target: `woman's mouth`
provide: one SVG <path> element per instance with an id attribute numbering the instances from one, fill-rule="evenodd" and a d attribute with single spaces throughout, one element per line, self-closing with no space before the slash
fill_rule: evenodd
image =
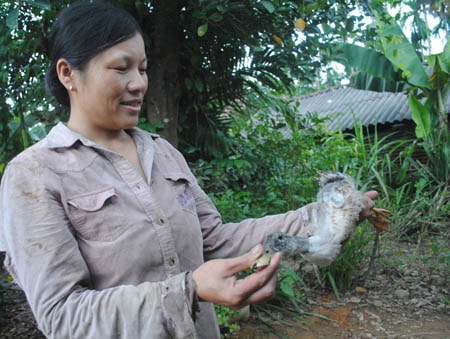
<path id="1" fill-rule="evenodd" d="M 132 110 L 135 111 L 140 111 L 142 103 L 142 101 L 140 100 L 131 100 L 127 101 L 123 101 L 120 103 L 122 106 L 126 106 L 127 108 Z"/>

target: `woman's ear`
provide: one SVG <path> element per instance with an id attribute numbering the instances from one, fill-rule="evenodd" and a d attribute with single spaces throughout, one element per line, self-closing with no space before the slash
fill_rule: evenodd
<path id="1" fill-rule="evenodd" d="M 70 64 L 66 59 L 61 58 L 57 61 L 56 68 L 57 73 L 60 81 L 65 87 L 68 91 L 72 91 L 73 90 L 75 85 L 74 82 L 74 70 Z"/>

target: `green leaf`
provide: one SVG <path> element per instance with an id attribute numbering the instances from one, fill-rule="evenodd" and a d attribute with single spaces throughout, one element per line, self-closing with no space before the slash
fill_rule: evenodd
<path id="1" fill-rule="evenodd" d="M 195 79 L 195 80 L 194 84 L 197 91 L 201 93 L 202 92 L 203 92 L 204 87 L 202 81 L 199 79 Z"/>
<path id="2" fill-rule="evenodd" d="M 412 85 L 423 88 L 430 89 L 429 80 L 424 67 L 416 53 L 415 49 L 405 36 L 399 26 L 394 22 L 387 22 L 378 16 L 376 21 L 377 21 L 378 30 L 385 56 L 390 60 L 395 67 L 397 67 L 403 71 L 402 75 L 406 78 L 407 82 Z"/>
<path id="3" fill-rule="evenodd" d="M 199 37 L 203 37 L 207 32 L 208 28 L 208 24 L 206 23 L 202 25 L 197 28 L 197 33 Z"/>
<path id="4" fill-rule="evenodd" d="M 43 124 L 39 123 L 29 128 L 28 133 L 31 138 L 35 141 L 37 141 L 41 140 L 47 135 L 47 131 L 45 129 Z"/>
<path id="5" fill-rule="evenodd" d="M 444 47 L 444 49 L 442 53 L 438 54 L 438 58 L 440 65 L 441 70 L 446 73 L 449 74 L 450 74 L 450 40 L 449 40 Z"/>
<path id="6" fill-rule="evenodd" d="M 415 133 L 417 138 L 426 139 L 430 135 L 431 129 L 431 114 L 427 108 L 411 93 L 410 93 L 408 97 L 410 109 L 411 109 L 411 114 L 412 118 L 416 125 Z"/>
<path id="7" fill-rule="evenodd" d="M 213 13 L 209 18 L 211 21 L 215 22 L 219 22 L 223 20 L 223 17 L 221 13 L 217 12 Z"/>
<path id="8" fill-rule="evenodd" d="M 339 43 L 331 45 L 332 58 L 337 61 L 342 63 L 347 66 L 351 67 L 375 77 L 392 81 L 398 80 L 399 75 L 387 57 L 381 53 L 373 49 L 347 43 Z"/>
<path id="9" fill-rule="evenodd" d="M 338 300 L 340 299 L 339 291 L 338 290 L 337 285 L 333 276 L 331 273 L 332 272 L 327 272 L 327 274 L 328 278 L 333 290 L 335 295 Z"/>
<path id="10" fill-rule="evenodd" d="M 216 6 L 216 8 L 217 10 L 223 13 L 227 11 L 227 7 L 223 5 L 219 4 Z"/>
<path id="11" fill-rule="evenodd" d="M 194 10 L 196 11 L 193 11 L 192 16 L 194 18 L 202 20 L 205 19 L 205 15 L 202 11 L 198 10 Z"/>
<path id="12" fill-rule="evenodd" d="M 10 12 L 8 13 L 6 21 L 8 27 L 12 30 L 16 29 L 18 26 L 18 18 L 19 8 L 15 8 Z"/>
<path id="13" fill-rule="evenodd" d="M 51 9 L 51 5 L 49 1 L 43 0 L 28 0 L 27 2 L 31 5 L 38 8 L 45 10 L 49 10 Z"/>
<path id="14" fill-rule="evenodd" d="M 275 12 L 275 8 L 272 2 L 268 1 L 261 1 L 261 3 L 268 12 L 272 14 L 273 13 Z"/>
<path id="15" fill-rule="evenodd" d="M 293 298 L 295 297 L 295 295 L 294 291 L 290 285 L 286 284 L 281 284 L 280 287 L 281 291 L 286 295 Z"/>
<path id="16" fill-rule="evenodd" d="M 186 78 L 184 81 L 185 85 L 188 90 L 192 89 L 193 85 L 193 83 L 191 79 L 190 78 Z"/>

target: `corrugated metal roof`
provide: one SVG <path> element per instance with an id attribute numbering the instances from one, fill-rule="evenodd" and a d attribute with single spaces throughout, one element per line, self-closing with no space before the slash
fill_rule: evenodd
<path id="1" fill-rule="evenodd" d="M 364 90 L 360 90 L 348 87 L 338 87 L 296 98 L 293 99 L 300 103 L 298 109 L 300 114 L 317 113 L 320 118 L 331 117 L 327 123 L 329 130 L 336 130 L 340 128 L 344 130 L 354 128 L 354 121 L 361 121 L 362 125 L 366 126 L 379 124 L 392 123 L 396 121 L 411 120 L 411 113 L 409 108 L 407 95 L 403 93 L 381 92 L 376 92 Z"/>

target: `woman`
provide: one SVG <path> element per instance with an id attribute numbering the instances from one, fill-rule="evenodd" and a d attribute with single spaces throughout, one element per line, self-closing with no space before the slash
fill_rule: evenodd
<path id="1" fill-rule="evenodd" d="M 181 154 L 162 138 L 135 128 L 147 86 L 147 60 L 141 30 L 130 15 L 107 4 L 90 2 L 71 5 L 59 15 L 54 27 L 50 49 L 50 65 L 46 80 L 49 91 L 70 110 L 69 120 L 54 127 L 46 138 L 17 156 L 8 166 L 2 180 L 0 203 L 2 213 L 1 222 L 0 250 L 6 252 L 5 265 L 15 280 L 24 290 L 40 329 L 48 338 L 134 338 L 194 337 L 219 338 L 219 333 L 212 302 L 237 307 L 271 298 L 274 292 L 277 268 L 281 258 L 280 253 L 274 256 L 270 265 L 242 280 L 236 281 L 235 274 L 248 268 L 262 253 L 261 243 L 266 235 L 278 230 L 297 235 L 311 236 L 313 230 L 308 213 L 310 206 L 280 215 L 243 221 L 235 224 L 222 224 L 219 213 L 197 183 Z M 373 205 L 372 200 L 368 199 L 366 213 Z"/>

